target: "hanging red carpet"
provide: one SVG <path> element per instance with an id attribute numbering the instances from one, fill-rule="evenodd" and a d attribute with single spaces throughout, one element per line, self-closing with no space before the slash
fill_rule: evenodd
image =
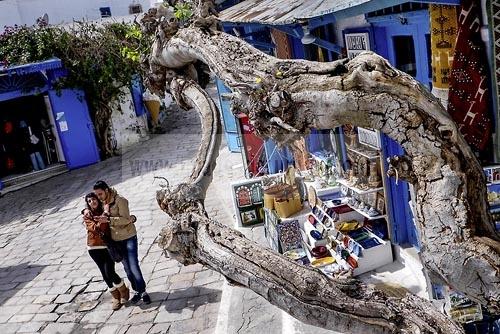
<path id="1" fill-rule="evenodd" d="M 450 85 L 448 104 L 448 111 L 458 125 L 462 134 L 468 143 L 477 150 L 484 150 L 490 138 L 492 125 L 489 108 L 488 73 L 487 69 L 488 63 L 480 33 L 480 9 L 476 2 L 471 0 L 464 0 L 461 5 L 461 10 L 458 16 L 458 33 L 453 62 L 451 75 L 449 79 Z"/>

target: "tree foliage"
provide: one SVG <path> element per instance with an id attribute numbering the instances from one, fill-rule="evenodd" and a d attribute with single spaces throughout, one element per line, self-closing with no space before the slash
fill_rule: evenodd
<path id="1" fill-rule="evenodd" d="M 111 112 L 111 104 L 123 96 L 123 87 L 128 87 L 134 75 L 141 74 L 141 54 L 148 54 L 151 43 L 150 37 L 143 35 L 137 23 L 108 23 L 76 22 L 70 26 L 65 27 L 47 26 L 40 22 L 33 26 L 20 26 L 6 27 L 5 32 L 0 35 L 0 66 L 17 65 L 46 60 L 55 57 L 61 59 L 67 72 L 67 76 L 52 84 L 57 88 L 74 88 L 83 90 L 90 107 L 103 155 L 108 156 L 115 154 L 108 140 Z"/>

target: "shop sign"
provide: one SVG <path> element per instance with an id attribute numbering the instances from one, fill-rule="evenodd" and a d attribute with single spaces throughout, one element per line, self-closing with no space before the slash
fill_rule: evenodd
<path id="1" fill-rule="evenodd" d="M 352 59 L 357 56 L 361 52 L 370 50 L 369 33 L 347 33 L 344 35 L 345 39 L 345 43 L 348 59 Z"/>
<path id="2" fill-rule="evenodd" d="M 381 145 L 380 144 L 380 138 L 377 132 L 377 131 L 360 127 L 357 128 L 358 134 L 358 139 L 361 144 L 367 145 L 376 149 L 380 149 Z"/>

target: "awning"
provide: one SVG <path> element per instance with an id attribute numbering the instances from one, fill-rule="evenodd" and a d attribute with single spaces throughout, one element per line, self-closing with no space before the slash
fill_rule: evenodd
<path id="1" fill-rule="evenodd" d="M 408 2 L 404 0 L 246 0 L 219 13 L 219 18 L 222 22 L 233 23 L 253 23 L 273 25 L 286 25 L 299 23 L 310 19 L 328 15 L 333 15 L 337 19 L 355 16 Z M 460 0 L 437 0 L 425 2 L 456 4 Z"/>
<path id="2" fill-rule="evenodd" d="M 57 58 L 51 59 L 39 62 L 26 64 L 22 65 L 10 66 L 6 67 L 4 66 L 0 66 L 0 75 L 10 75 L 14 74 L 19 75 L 23 75 L 27 74 L 34 73 L 46 70 L 53 70 L 57 69 L 62 68 L 62 64 L 61 60 Z"/>

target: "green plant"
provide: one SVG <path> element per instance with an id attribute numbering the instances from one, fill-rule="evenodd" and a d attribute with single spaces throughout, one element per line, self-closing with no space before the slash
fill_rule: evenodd
<path id="1" fill-rule="evenodd" d="M 101 149 L 104 156 L 114 155 L 113 147 L 108 141 L 111 113 L 111 105 L 123 96 L 123 87 L 129 87 L 133 76 L 142 73 L 140 62 L 141 54 L 148 54 L 151 43 L 150 37 L 143 35 L 137 24 L 115 23 L 101 25 L 96 23 L 78 22 L 68 28 L 40 25 L 31 27 L 23 26 L 8 27 L 0 36 L 0 65 L 8 65 L 21 64 L 40 61 L 55 57 L 60 58 L 69 74 L 54 84 L 57 89 L 68 88 L 80 89 L 84 91 L 96 129 Z"/>
<path id="2" fill-rule="evenodd" d="M 193 14 L 191 7 L 189 3 L 177 3 L 174 8 L 174 15 L 178 20 L 183 21 L 190 19 Z"/>

